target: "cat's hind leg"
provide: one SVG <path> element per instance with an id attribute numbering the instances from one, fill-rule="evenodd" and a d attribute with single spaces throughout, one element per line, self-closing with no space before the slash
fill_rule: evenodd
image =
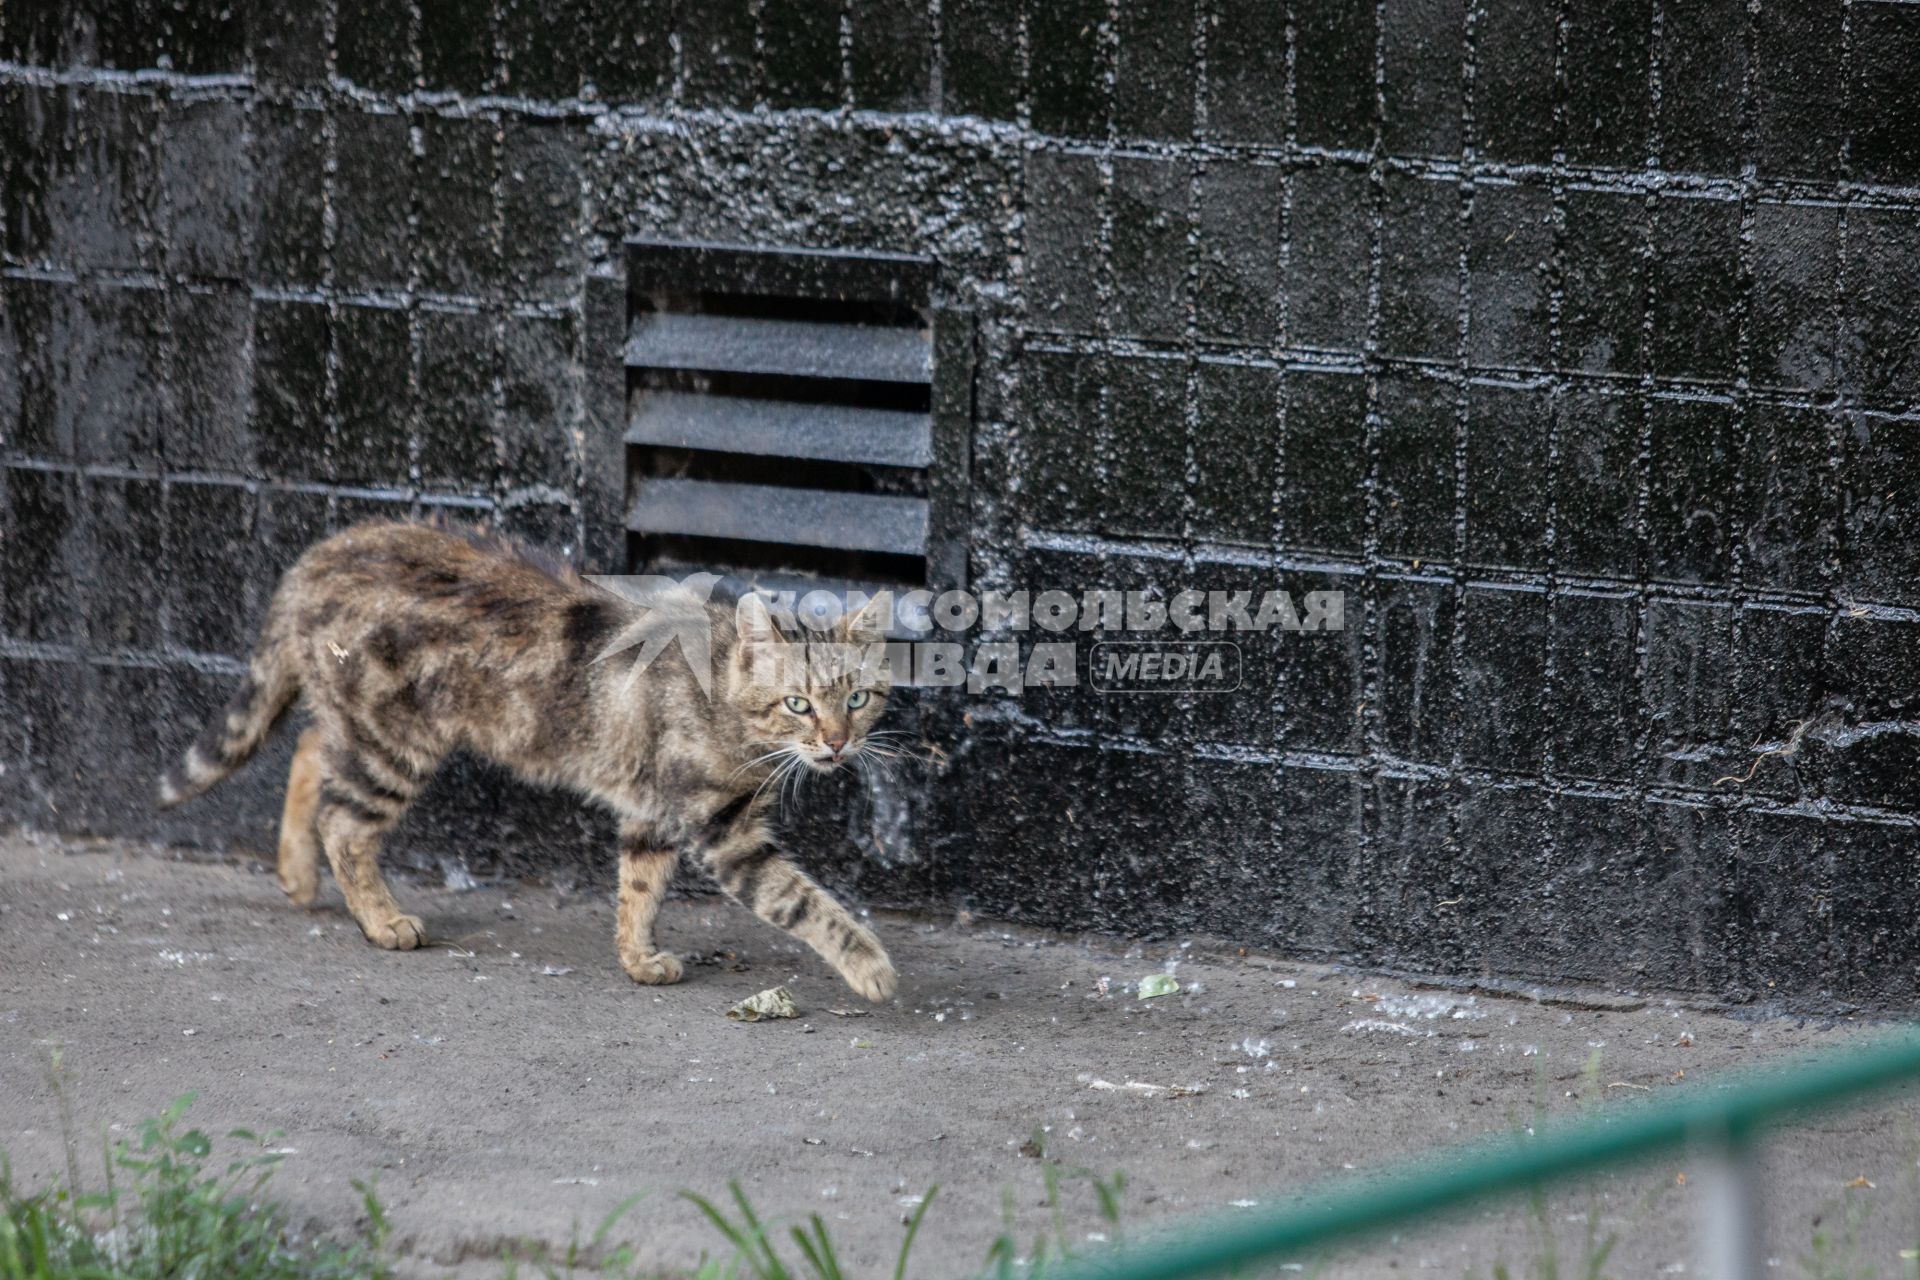
<path id="1" fill-rule="evenodd" d="M 816 882 L 773 848 L 759 819 L 749 817 L 731 822 L 699 843 L 702 858 L 724 890 L 764 920 L 796 936 L 828 961 L 857 993 L 876 1004 L 893 996 L 898 976 L 878 938 Z"/>
<path id="2" fill-rule="evenodd" d="M 651 839 L 649 833 L 627 825 L 621 830 L 616 947 L 624 970 L 637 982 L 652 985 L 676 983 L 683 977 L 683 965 L 677 957 L 656 947 L 654 927 L 660 904 L 670 883 L 678 856 L 674 850 Z"/>
<path id="3" fill-rule="evenodd" d="M 381 746 L 363 732 L 328 732 L 323 749 L 315 826 L 349 910 L 369 940 L 385 949 L 408 950 L 421 946 L 428 938 L 422 920 L 401 910 L 379 870 L 377 861 L 382 837 L 398 822 L 420 785 L 421 773 L 397 754 Z"/>
<path id="4" fill-rule="evenodd" d="M 322 850 L 315 822 L 320 795 L 322 771 L 321 757 L 323 737 L 318 726 L 307 728 L 300 738 L 290 767 L 279 835 L 277 876 L 280 886 L 295 905 L 308 906 L 314 901 L 318 887 L 318 863 Z"/>

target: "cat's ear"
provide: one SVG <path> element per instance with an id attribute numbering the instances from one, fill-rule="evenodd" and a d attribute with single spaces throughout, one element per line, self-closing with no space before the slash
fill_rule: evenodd
<path id="1" fill-rule="evenodd" d="M 782 638 L 764 599 L 757 594 L 749 592 L 741 597 L 736 610 L 736 624 L 742 650 L 778 644 Z"/>
<path id="2" fill-rule="evenodd" d="M 849 642 L 859 644 L 884 643 L 892 620 L 893 610 L 893 593 L 883 591 L 871 598 L 857 611 L 846 616 L 842 625 Z"/>
<path id="3" fill-rule="evenodd" d="M 774 685 L 780 683 L 779 668 L 786 651 L 783 639 L 763 598 L 750 592 L 741 598 L 736 607 L 735 619 L 738 641 L 731 658 L 736 681 L 751 685 Z"/>

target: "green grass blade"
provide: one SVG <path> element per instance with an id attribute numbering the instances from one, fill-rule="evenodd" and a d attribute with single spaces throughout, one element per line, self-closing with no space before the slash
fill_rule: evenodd
<path id="1" fill-rule="evenodd" d="M 775 1252 L 765 1227 L 758 1217 L 739 1183 L 736 1179 L 729 1183 L 729 1189 L 741 1213 L 749 1232 L 749 1239 L 758 1244 L 761 1253 L 755 1264 L 764 1280 L 792 1280 L 790 1274 Z"/>
<path id="2" fill-rule="evenodd" d="M 904 1280 L 914 1239 L 925 1216 L 939 1189 L 938 1183 L 930 1186 L 909 1220 L 893 1273 L 893 1280 Z"/>
<path id="3" fill-rule="evenodd" d="M 622 1218 L 649 1195 L 650 1191 L 641 1191 L 632 1194 L 615 1206 L 602 1221 L 590 1239 L 590 1246 L 597 1248 L 606 1238 L 618 1221 Z"/>
<path id="4" fill-rule="evenodd" d="M 361 1195 L 363 1208 L 369 1219 L 368 1237 L 374 1249 L 382 1248 L 391 1233 L 391 1226 L 377 1194 L 377 1179 L 353 1179 L 350 1184 Z"/>
<path id="5" fill-rule="evenodd" d="M 845 1280 L 844 1274 L 833 1247 L 824 1222 L 817 1213 L 812 1216 L 812 1222 L 820 1251 L 827 1265 L 824 1274 L 828 1280 Z"/>
<path id="6" fill-rule="evenodd" d="M 1092 1182 L 1101 1215 L 1109 1225 L 1118 1226 L 1121 1214 L 1119 1198 L 1119 1188 L 1125 1184 L 1118 1179 L 1111 1187 L 1106 1181 L 1095 1177 Z"/>
<path id="7" fill-rule="evenodd" d="M 729 1189 L 742 1215 L 742 1219 L 751 1231 L 764 1238 L 764 1230 L 739 1182 L 735 1180 L 728 1183 Z"/>
<path id="8" fill-rule="evenodd" d="M 683 1190 L 678 1195 L 696 1206 L 716 1229 L 739 1251 L 747 1252 L 749 1247 L 746 1239 L 728 1218 L 709 1200 L 695 1192 Z"/>
<path id="9" fill-rule="evenodd" d="M 795 1226 L 790 1228 L 791 1235 L 800 1249 L 804 1258 L 821 1280 L 831 1280 L 828 1265 L 807 1234 L 801 1227 Z M 815 1223 L 819 1221 L 816 1214 Z"/>
<path id="10" fill-rule="evenodd" d="M 773 1252 L 749 1204 L 745 1206 L 746 1228 L 738 1227 L 712 1202 L 694 1192 L 682 1190 L 679 1194 L 697 1207 L 715 1227 L 735 1248 L 737 1256 L 746 1260 L 755 1275 L 764 1280 L 793 1280 L 785 1267 Z M 746 1198 L 735 1183 L 731 1186 L 737 1202 L 744 1202 Z"/>

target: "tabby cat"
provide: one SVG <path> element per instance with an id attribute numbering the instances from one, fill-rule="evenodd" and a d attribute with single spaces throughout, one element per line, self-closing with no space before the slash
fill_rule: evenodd
<path id="1" fill-rule="evenodd" d="M 731 897 L 816 949 L 864 998 L 881 1002 L 895 991 L 896 973 L 875 935 L 770 844 L 766 815 L 787 776 L 805 769 L 828 772 L 861 754 L 890 693 L 884 666 L 817 661 L 814 649 L 874 652 L 885 626 L 884 596 L 836 625 L 835 646 L 790 640 L 756 595 L 734 605 L 703 603 L 712 670 L 674 643 L 641 660 L 649 610 L 501 539 L 406 523 L 368 523 L 318 543 L 286 574 L 274 595 L 243 687 L 160 783 L 160 804 L 167 808 L 205 792 L 248 760 L 299 698 L 312 714 L 292 761 L 280 833 L 278 879 L 294 903 L 312 903 L 323 849 L 354 917 L 371 942 L 390 949 L 415 949 L 427 938 L 421 920 L 401 910 L 377 867 L 378 846 L 439 763 L 456 747 L 478 752 L 537 784 L 568 786 L 610 807 L 620 818 L 617 947 L 625 972 L 642 984 L 676 983 L 684 969 L 653 937 L 657 910 L 682 852 L 699 859 Z"/>

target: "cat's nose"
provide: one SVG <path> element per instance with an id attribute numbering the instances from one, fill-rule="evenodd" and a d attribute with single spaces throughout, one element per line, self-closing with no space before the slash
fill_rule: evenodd
<path id="1" fill-rule="evenodd" d="M 826 738 L 824 742 L 827 748 L 836 756 L 842 751 L 846 744 L 847 739 L 843 736 L 834 738 Z"/>

